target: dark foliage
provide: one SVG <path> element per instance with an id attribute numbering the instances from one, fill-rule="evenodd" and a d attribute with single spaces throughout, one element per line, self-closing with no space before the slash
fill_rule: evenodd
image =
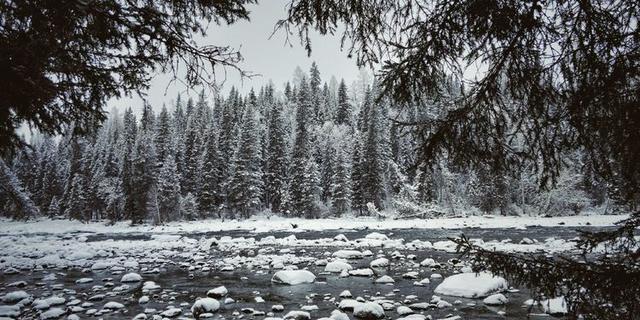
<path id="1" fill-rule="evenodd" d="M 631 319 L 640 314 L 640 270 L 638 245 L 634 232 L 640 222 L 640 212 L 636 212 L 627 220 L 620 222 L 620 227 L 614 231 L 588 232 L 583 231 L 575 244 L 579 251 L 573 256 L 548 256 L 540 254 L 515 254 L 486 250 L 474 245 L 466 236 L 452 240 L 458 244 L 458 250 L 465 255 L 471 255 L 474 261 L 476 271 L 489 270 L 496 274 L 507 276 L 512 284 L 525 286 L 532 289 L 538 298 L 547 297 L 565 296 L 570 314 L 574 318 L 581 314 L 587 319 Z"/>
<path id="2" fill-rule="evenodd" d="M 140 92 L 147 88 L 152 72 L 156 70 L 176 73 L 178 67 L 186 67 L 186 82 L 191 85 L 212 82 L 212 67 L 235 67 L 241 56 L 228 46 L 197 46 L 193 40 L 195 34 L 204 34 L 208 22 L 229 24 L 240 19 L 248 19 L 248 12 L 244 6 L 256 0 L 169 0 L 165 1 L 125 0 L 59 0 L 53 1 L 30 0 L 26 1 L 4 1 L 0 3 L 0 83 L 2 89 L 0 93 L 0 153 L 12 152 L 22 143 L 15 131 L 24 122 L 44 133 L 59 134 L 72 123 L 75 131 L 81 133 L 94 128 L 96 123 L 105 119 L 103 108 L 108 99 Z"/>
<path id="3" fill-rule="evenodd" d="M 427 98 L 439 107 L 439 116 L 404 124 L 420 127 L 423 133 L 421 161 L 432 162 L 445 153 L 453 163 L 489 169 L 493 172 L 515 172 L 532 165 L 540 175 L 539 183 L 542 188 L 555 183 L 563 166 L 563 155 L 577 149 L 583 151 L 595 181 L 602 181 L 616 201 L 634 211 L 640 199 L 640 59 L 639 1 L 631 0 L 608 1 L 422 0 L 378 0 L 366 1 L 292 0 L 289 4 L 288 16 L 277 25 L 287 32 L 297 31 L 308 51 L 312 49 L 308 32 L 314 29 L 323 34 L 343 33 L 343 48 L 361 64 L 382 65 L 380 74 L 381 94 L 409 104 Z M 635 318 L 640 312 L 639 271 L 638 251 L 633 234 L 640 224 L 640 213 L 635 213 L 618 231 L 583 234 L 577 246 L 584 251 L 580 257 L 550 257 L 534 254 L 512 254 L 483 250 L 463 238 L 456 240 L 463 252 L 473 254 L 479 266 L 502 274 L 547 296 L 566 295 L 573 317 L 579 314 L 591 319 Z M 451 75 L 466 85 L 459 95 L 453 95 L 440 84 Z M 479 67 L 475 79 L 468 79 L 464 73 Z M 607 247 L 606 253 L 592 252 L 594 247 Z"/>
<path id="4" fill-rule="evenodd" d="M 555 181 L 562 166 L 562 154 L 577 147 L 585 148 L 593 169 L 620 193 L 620 200 L 637 203 L 640 192 L 640 132 L 640 100 L 640 33 L 637 22 L 640 6 L 637 1 L 584 1 L 412 0 L 335 1 L 331 0 L 294 0 L 289 3 L 288 17 L 277 25 L 288 32 L 297 30 L 308 51 L 312 51 L 308 32 L 313 29 L 323 34 L 343 33 L 343 45 L 359 64 L 381 64 L 381 94 L 393 96 L 397 101 L 412 102 L 427 97 L 440 102 L 445 115 L 418 124 L 429 127 L 429 134 L 422 146 L 423 160 L 432 161 L 445 151 L 455 161 L 469 165 L 488 166 L 495 171 L 516 171 L 519 165 L 536 165 L 541 174 L 540 185 L 545 186 Z M 467 79 L 462 96 L 453 98 L 441 85 L 443 79 L 452 76 L 462 80 L 464 71 L 481 69 L 474 80 Z"/>

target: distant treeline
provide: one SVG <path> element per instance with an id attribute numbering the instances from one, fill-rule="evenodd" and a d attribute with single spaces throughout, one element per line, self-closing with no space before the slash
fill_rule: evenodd
<path id="1" fill-rule="evenodd" d="M 312 218 L 346 214 L 415 217 L 426 217 L 474 212 L 490 212 L 504 214 L 575 214 L 586 208 L 607 205 L 612 197 L 593 175 L 580 150 L 566 155 L 565 167 L 553 188 L 541 188 L 533 168 L 524 167 L 518 172 L 498 172 L 487 167 L 471 169 L 449 162 L 446 153 L 426 163 L 420 156 L 423 138 L 429 133 L 430 121 L 437 121 L 446 108 L 434 101 L 405 105 L 395 105 L 379 94 L 378 84 L 364 76 L 348 87 L 344 80 L 323 82 L 315 62 L 307 74 L 297 69 L 294 79 L 277 91 L 271 83 L 242 97 L 233 87 L 226 98 L 218 94 L 207 97 L 204 91 L 194 99 L 178 96 L 171 107 L 163 106 L 157 115 L 151 105 L 145 104 L 138 120 L 130 108 L 122 114 L 112 110 L 108 120 L 88 134 L 53 137 L 36 134 L 31 139 L 31 148 L 25 148 L 9 161 L 11 168 L 43 215 L 67 217 L 82 220 L 102 219 L 160 223 L 173 220 L 212 217 L 246 217 L 262 211 Z M 7 216 L 19 217 L 21 213 L 0 189 L 0 205 Z M 455 95 L 465 89 L 457 83 L 443 83 L 443 87 Z"/>

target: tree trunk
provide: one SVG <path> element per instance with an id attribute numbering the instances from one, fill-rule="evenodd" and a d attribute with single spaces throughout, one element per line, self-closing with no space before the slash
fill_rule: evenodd
<path id="1" fill-rule="evenodd" d="M 39 214 L 39 209 L 30 198 L 24 189 L 20 181 L 6 164 L 3 159 L 0 158 L 0 186 L 8 195 L 13 201 L 17 208 L 17 212 L 14 214 L 14 218 L 21 219 L 26 219 L 38 216 Z"/>

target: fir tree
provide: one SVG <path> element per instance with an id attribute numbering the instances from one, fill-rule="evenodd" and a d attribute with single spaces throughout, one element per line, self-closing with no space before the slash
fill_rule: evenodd
<path id="1" fill-rule="evenodd" d="M 163 162 L 158 175 L 158 192 L 159 214 L 160 218 L 158 223 L 162 223 L 176 219 L 179 215 L 180 207 L 180 179 L 175 161 L 172 154 L 167 154 Z"/>
<path id="2" fill-rule="evenodd" d="M 71 218 L 83 221 L 88 221 L 91 217 L 90 209 L 87 205 L 87 198 L 86 193 L 87 185 L 84 177 L 82 173 L 76 172 L 71 180 L 70 185 L 68 200 L 65 211 L 65 215 Z"/>
<path id="3" fill-rule="evenodd" d="M 356 136 L 353 153 L 351 178 L 352 180 L 352 187 L 351 202 L 352 208 L 361 214 L 365 208 L 365 181 L 364 177 L 365 171 L 365 161 L 363 160 L 361 138 L 358 136 Z"/>
<path id="4" fill-rule="evenodd" d="M 230 182 L 229 193 L 229 203 L 232 210 L 240 213 L 243 217 L 247 217 L 252 213 L 260 209 L 262 205 L 261 197 L 263 189 L 260 140 L 258 136 L 257 119 L 257 115 L 255 109 L 255 103 L 250 103 L 244 117 L 244 121 L 241 132 L 238 150 L 234 158 L 234 173 Z"/>
<path id="5" fill-rule="evenodd" d="M 286 133 L 282 116 L 282 106 L 273 102 L 268 127 L 268 147 L 266 155 L 265 186 L 265 197 L 267 205 L 275 212 L 280 212 L 283 201 L 283 190 L 287 177 L 287 169 L 288 157 L 286 147 Z"/>
<path id="6" fill-rule="evenodd" d="M 337 150 L 337 156 L 334 162 L 334 168 L 331 183 L 331 202 L 335 213 L 339 215 L 350 211 L 351 182 L 349 174 L 349 168 L 347 164 L 347 161 L 342 150 Z"/>
<path id="7" fill-rule="evenodd" d="M 158 118 L 157 128 L 157 132 L 155 141 L 157 152 L 157 158 L 160 165 L 164 163 L 164 159 L 167 154 L 170 147 L 172 131 L 171 128 L 171 121 L 170 116 L 167 110 L 166 105 L 163 104 L 161 112 Z"/>
<path id="8" fill-rule="evenodd" d="M 184 144 L 184 157 L 181 187 L 183 194 L 190 193 L 197 198 L 198 188 L 200 162 L 200 146 L 201 142 L 200 139 L 199 124 L 197 118 L 194 116 L 190 116 L 188 122 L 185 133 Z"/>
<path id="9" fill-rule="evenodd" d="M 311 155 L 308 125 L 310 125 L 309 117 L 311 108 L 309 92 L 306 80 L 303 78 L 300 85 L 296 116 L 296 133 L 292 158 L 292 168 L 291 197 L 292 209 L 296 212 L 308 216 L 314 213 L 310 211 L 313 207 L 313 194 L 310 193 L 315 190 L 317 186 L 312 186 L 308 185 L 311 181 L 310 177 L 311 173 L 307 171 L 312 165 L 313 160 Z"/>
<path id="10" fill-rule="evenodd" d="M 339 84 L 338 93 L 338 103 L 337 110 L 335 114 L 334 122 L 339 125 L 345 124 L 347 125 L 351 125 L 352 109 L 351 105 L 349 101 L 348 93 L 346 85 L 343 78 Z"/>
<path id="11" fill-rule="evenodd" d="M 313 62 L 310 69 L 309 74 L 309 79 L 308 83 L 309 87 L 309 96 L 310 102 L 312 107 L 310 111 L 311 111 L 313 115 L 310 119 L 312 119 L 314 124 L 320 124 L 324 122 L 324 113 L 322 108 L 321 97 L 321 89 L 320 87 L 321 83 L 320 72 L 316 63 Z"/>
<path id="12" fill-rule="evenodd" d="M 223 162 L 228 161 L 228 159 L 221 158 L 218 148 L 218 135 L 211 125 L 208 131 L 208 137 L 203 157 L 202 172 L 202 185 L 198 199 L 199 209 L 205 213 L 212 213 L 216 211 L 223 200 L 223 192 L 222 185 L 223 185 L 222 168 Z"/>
<path id="13" fill-rule="evenodd" d="M 371 202 L 379 209 L 383 208 L 383 203 L 385 192 L 383 174 L 384 170 L 383 161 L 383 153 L 381 149 L 383 144 L 380 136 L 382 133 L 382 118 L 379 110 L 380 105 L 371 101 L 371 94 L 365 95 L 365 106 L 364 110 L 368 110 L 370 113 L 366 120 L 362 124 L 368 124 L 367 133 L 364 148 L 364 171 L 362 176 L 364 187 L 364 199 L 365 203 Z"/>

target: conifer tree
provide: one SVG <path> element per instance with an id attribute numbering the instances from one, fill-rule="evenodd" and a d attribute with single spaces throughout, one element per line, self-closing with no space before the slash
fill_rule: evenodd
<path id="1" fill-rule="evenodd" d="M 334 148 L 332 141 L 329 140 L 322 144 L 324 146 L 317 149 L 321 150 L 320 156 L 322 160 L 320 170 L 320 186 L 322 190 L 321 197 L 322 202 L 328 202 L 331 196 L 332 190 L 332 180 L 334 173 L 336 151 Z"/>
<path id="2" fill-rule="evenodd" d="M 310 117 L 312 108 L 310 101 L 309 89 L 305 77 L 300 82 L 300 88 L 297 97 L 296 128 L 296 134 L 293 148 L 291 174 L 292 178 L 291 187 L 291 199 L 292 209 L 299 214 L 308 215 L 314 214 L 310 211 L 313 207 L 313 196 L 311 192 L 315 191 L 316 187 L 308 184 L 311 183 L 309 168 L 313 167 L 311 163 L 315 164 L 312 158 L 309 136 Z"/>
<path id="3" fill-rule="evenodd" d="M 157 201 L 157 163 L 154 143 L 150 132 L 139 134 L 135 144 L 134 150 L 132 153 L 132 171 L 131 184 L 132 207 L 133 211 L 127 212 L 133 224 L 141 223 L 148 218 L 152 218 L 156 223 L 160 223 Z"/>
<path id="4" fill-rule="evenodd" d="M 176 219 L 179 215 L 180 205 L 180 179 L 175 161 L 172 154 L 168 153 L 165 157 L 158 175 L 158 194 L 159 214 L 160 218 L 158 223 L 162 223 Z"/>
<path id="5" fill-rule="evenodd" d="M 316 63 L 313 62 L 310 69 L 309 74 L 309 79 L 308 83 L 309 89 L 309 95 L 311 106 L 312 117 L 309 118 L 313 120 L 312 123 L 317 124 L 323 123 L 324 119 L 324 112 L 323 107 L 321 102 L 322 98 L 321 93 L 321 83 L 320 72 Z"/>
<path id="6" fill-rule="evenodd" d="M 65 215 L 71 218 L 83 221 L 88 221 L 91 217 L 90 209 L 87 204 L 87 197 L 86 192 L 87 186 L 84 175 L 80 172 L 76 172 L 71 180 L 67 206 L 66 204 Z"/>
<path id="7" fill-rule="evenodd" d="M 130 107 L 125 112 L 123 120 L 122 151 L 122 171 L 120 176 L 122 180 L 122 185 L 125 199 L 124 206 L 124 215 L 129 218 L 138 208 L 136 205 L 133 176 L 134 172 L 133 167 L 133 153 L 137 136 L 137 127 L 136 120 Z"/>
<path id="8" fill-rule="evenodd" d="M 262 202 L 261 197 L 263 189 L 260 140 L 258 135 L 256 106 L 254 102 L 250 102 L 245 115 L 240 137 L 238 150 L 234 158 L 234 173 L 230 182 L 229 193 L 229 203 L 230 207 L 233 211 L 238 212 L 244 217 L 248 217 L 251 213 L 255 212 L 262 207 Z"/>
<path id="9" fill-rule="evenodd" d="M 266 156 L 265 183 L 265 201 L 273 212 L 280 212 L 283 201 L 283 190 L 287 177 L 287 169 L 288 159 L 286 141 L 286 130 L 282 116 L 282 105 L 276 103 L 272 103 L 268 127 L 268 146 Z"/>
<path id="10" fill-rule="evenodd" d="M 352 157 L 352 171 L 351 175 L 352 183 L 352 187 L 351 202 L 352 208 L 358 212 L 358 214 L 362 214 L 365 207 L 365 181 L 364 177 L 365 171 L 365 162 L 362 155 L 362 147 L 361 138 L 358 134 L 355 139 Z"/>
<path id="11" fill-rule="evenodd" d="M 199 177 L 200 159 L 200 141 L 199 122 L 195 116 L 190 116 L 187 125 L 184 137 L 184 155 L 183 170 L 181 178 L 181 190 L 183 194 L 191 193 L 195 197 L 197 198 Z"/>
<path id="12" fill-rule="evenodd" d="M 335 213 L 339 215 L 350 211 L 351 182 L 349 174 L 349 169 L 347 160 L 342 149 L 336 151 L 336 158 L 334 162 L 334 168 L 331 183 L 331 202 Z"/>
<path id="13" fill-rule="evenodd" d="M 349 101 L 348 92 L 344 79 L 342 79 L 339 86 L 338 91 L 338 104 L 337 109 L 335 115 L 334 122 L 339 125 L 345 124 L 347 125 L 351 125 L 352 109 L 351 105 Z"/>
<path id="14" fill-rule="evenodd" d="M 385 191 L 383 175 L 384 169 L 384 162 L 382 149 L 383 143 L 381 136 L 382 134 L 382 123 L 381 105 L 372 101 L 371 93 L 365 95 L 365 110 L 369 111 L 370 113 L 366 121 L 362 122 L 368 124 L 364 149 L 364 171 L 362 177 L 364 181 L 364 199 L 365 203 L 373 203 L 378 209 L 382 209 L 385 195 Z"/>
<path id="15" fill-rule="evenodd" d="M 202 186 L 198 198 L 199 210 L 205 213 L 214 213 L 223 200 L 223 191 L 222 187 L 223 183 L 222 170 L 223 162 L 228 161 L 228 159 L 221 158 L 218 148 L 218 133 L 213 129 L 213 125 L 210 125 L 207 136 L 207 141 L 203 155 L 202 174 Z"/>
<path id="16" fill-rule="evenodd" d="M 167 154 L 170 147 L 172 131 L 171 128 L 171 121 L 169 113 L 165 105 L 163 104 L 161 112 L 158 118 L 157 128 L 157 132 L 155 141 L 157 152 L 158 163 L 161 165 L 164 163 L 164 159 Z"/>

